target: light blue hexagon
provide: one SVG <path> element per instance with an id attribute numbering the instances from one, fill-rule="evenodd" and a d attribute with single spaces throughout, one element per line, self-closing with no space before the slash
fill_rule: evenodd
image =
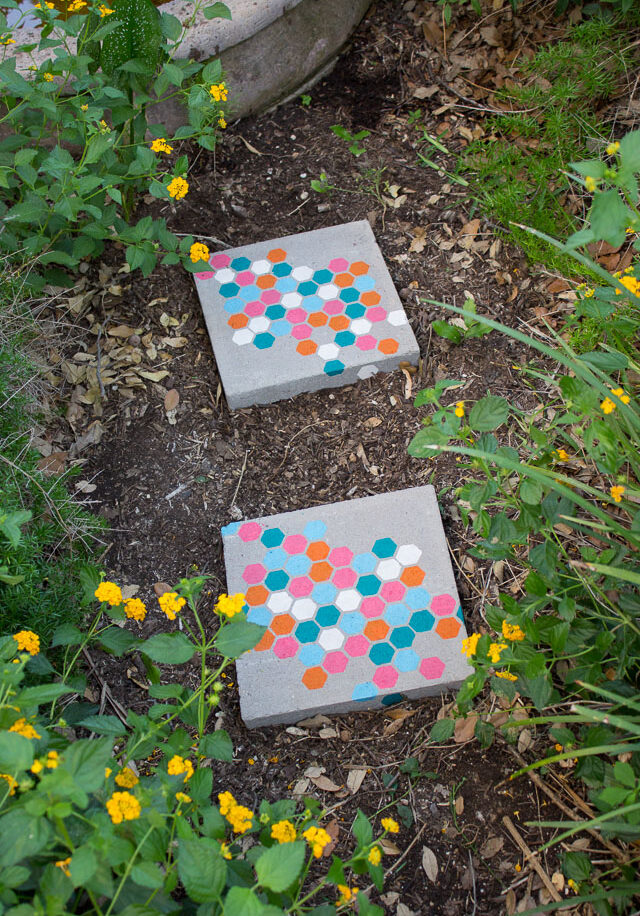
<path id="1" fill-rule="evenodd" d="M 298 285 L 296 280 L 292 276 L 288 276 L 279 279 L 275 285 L 275 289 L 282 293 L 292 292 L 296 290 Z"/>
<path id="2" fill-rule="evenodd" d="M 302 646 L 298 654 L 298 657 L 301 663 L 306 667 L 313 667 L 321 664 L 324 659 L 325 653 L 321 646 L 317 644 L 307 644 Z"/>
<path id="3" fill-rule="evenodd" d="M 324 306 L 324 302 L 319 296 L 315 295 L 308 295 L 304 297 L 302 305 L 306 310 L 312 311 L 320 309 Z"/>
<path id="4" fill-rule="evenodd" d="M 304 554 L 298 554 L 290 557 L 286 564 L 286 569 L 289 574 L 293 576 L 305 576 L 311 567 L 311 560 Z"/>
<path id="5" fill-rule="evenodd" d="M 371 553 L 362 553 L 364 554 L 359 554 L 354 557 L 351 565 L 355 572 L 356 572 L 360 575 L 372 573 L 375 569 L 379 559 Z"/>
<path id="6" fill-rule="evenodd" d="M 255 607 L 251 607 L 247 614 L 247 620 L 252 623 L 258 624 L 262 626 L 268 626 L 271 622 L 273 616 L 271 611 L 265 606 L 259 606 Z"/>
<path id="7" fill-rule="evenodd" d="M 359 612 L 345 613 L 340 620 L 339 628 L 346 634 L 353 635 L 363 632 L 367 619 Z"/>
<path id="8" fill-rule="evenodd" d="M 331 582 L 320 582 L 314 588 L 310 597 L 319 604 L 329 604 L 333 603 L 338 593 L 337 589 Z"/>
<path id="9" fill-rule="evenodd" d="M 360 275 L 355 278 L 353 285 L 358 291 L 363 292 L 369 291 L 375 288 L 375 283 L 372 277 L 368 275 Z"/>
<path id="10" fill-rule="evenodd" d="M 395 654 L 394 664 L 397 669 L 402 672 L 416 671 L 420 663 L 420 658 L 414 650 L 410 649 L 401 649 Z"/>
<path id="11" fill-rule="evenodd" d="M 259 299 L 262 291 L 258 286 L 252 284 L 241 288 L 238 297 L 246 302 L 254 301 Z"/>
<path id="12" fill-rule="evenodd" d="M 407 623 L 411 615 L 411 611 L 402 603 L 392 603 L 387 606 L 383 615 L 384 620 L 391 626 L 394 627 L 401 626 Z"/>
<path id="13" fill-rule="evenodd" d="M 243 299 L 237 298 L 229 298 L 224 304 L 224 309 L 226 313 L 233 314 L 237 314 L 243 311 L 246 304 Z"/>
<path id="14" fill-rule="evenodd" d="M 221 532 L 223 537 L 235 535 L 238 531 L 242 523 L 240 522 L 234 522 L 222 527 Z"/>
<path id="15" fill-rule="evenodd" d="M 286 563 L 288 556 L 285 551 L 280 548 L 274 548 L 266 552 L 262 560 L 262 564 L 269 570 L 276 570 L 282 568 Z"/>
<path id="16" fill-rule="evenodd" d="M 286 336 L 291 332 L 291 324 L 286 320 L 275 320 L 270 326 L 269 330 L 276 338 Z"/>
<path id="17" fill-rule="evenodd" d="M 303 531 L 304 536 L 310 541 L 314 541 L 323 538 L 327 530 L 327 527 L 325 523 L 319 520 L 315 520 L 307 523 Z"/>
<path id="18" fill-rule="evenodd" d="M 352 693 L 352 699 L 356 701 L 364 701 L 372 699 L 378 695 L 378 687 L 372 682 L 363 682 L 356 685 Z"/>
<path id="19" fill-rule="evenodd" d="M 428 607 L 431 597 L 429 593 L 423 588 L 417 587 L 415 588 L 409 588 L 405 595 L 404 601 L 408 606 L 414 610 L 421 610 Z"/>

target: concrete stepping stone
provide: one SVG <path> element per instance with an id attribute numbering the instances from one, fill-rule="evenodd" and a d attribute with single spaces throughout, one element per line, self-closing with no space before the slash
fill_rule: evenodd
<path id="1" fill-rule="evenodd" d="M 418 346 L 368 221 L 359 221 L 215 253 L 210 258 L 211 270 L 195 274 L 195 281 L 229 407 L 233 409 L 280 400 L 305 392 L 351 384 L 381 371 L 389 371 L 404 363 L 416 364 L 419 357 Z"/>
<path id="2" fill-rule="evenodd" d="M 414 699 L 456 688 L 473 670 L 460 650 L 466 631 L 433 486 L 426 486 L 231 524 L 222 529 L 228 593 L 245 593 L 249 620 L 268 627 L 258 646 L 236 661 L 242 717 L 248 728 L 294 722 L 314 713 L 339 713 L 391 705 L 405 698 Z"/>

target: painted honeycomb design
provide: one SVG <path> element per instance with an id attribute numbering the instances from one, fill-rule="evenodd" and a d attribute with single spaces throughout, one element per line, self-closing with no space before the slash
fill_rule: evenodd
<path id="1" fill-rule="evenodd" d="M 422 658 L 413 647 L 418 635 L 433 631 L 442 641 L 458 637 L 464 619 L 456 597 L 450 594 L 430 595 L 423 585 L 426 574 L 419 562 L 423 551 L 414 544 L 399 544 L 389 537 L 375 539 L 369 551 L 357 554 L 345 546 L 334 547 L 324 540 L 327 528 L 322 521 L 311 521 L 300 534 L 285 534 L 279 527 L 264 528 L 257 522 L 234 523 L 223 529 L 223 535 L 236 534 L 245 542 L 260 541 L 265 550 L 261 560 L 247 565 L 242 574 L 248 608 L 248 619 L 268 628 L 254 651 L 271 651 L 279 659 L 298 659 L 302 682 L 309 691 L 322 688 L 330 677 L 344 673 L 351 659 L 369 657 L 371 677 L 355 686 L 351 698 L 355 700 L 367 701 L 396 687 L 400 673 L 418 671 L 428 682 L 441 679 L 446 665 L 438 656 Z M 386 694 L 382 703 L 396 702 L 399 696 Z"/>
<path id="2" fill-rule="evenodd" d="M 389 329 L 407 323 L 403 309 L 388 311 L 381 305 L 381 297 L 369 272 L 369 265 L 363 261 L 350 262 L 342 257 L 333 258 L 326 268 L 315 270 L 307 266 L 289 264 L 285 249 L 274 248 L 262 259 L 251 261 L 243 256 L 233 258 L 225 253 L 214 254 L 209 262 L 213 270 L 196 274 L 199 280 L 216 279 L 229 317 L 227 323 L 233 330 L 232 341 L 239 346 L 252 345 L 262 351 L 273 347 L 279 338 L 291 338 L 296 342 L 295 350 L 302 356 L 313 356 L 322 360 L 324 372 L 329 376 L 340 375 L 344 370 L 343 351 L 349 347 L 391 355 L 397 352 L 400 343 L 389 333 Z M 326 327 L 333 339 L 323 343 L 314 340 L 314 331 Z M 362 379 L 373 372 L 371 366 L 363 366 L 359 374 Z"/>

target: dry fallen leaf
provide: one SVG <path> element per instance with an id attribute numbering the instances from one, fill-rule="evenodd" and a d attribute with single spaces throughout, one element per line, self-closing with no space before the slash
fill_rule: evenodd
<path id="1" fill-rule="evenodd" d="M 359 768 L 350 770 L 347 777 L 346 784 L 352 794 L 355 794 L 360 788 L 363 782 L 367 772 L 366 768 Z"/>
<path id="2" fill-rule="evenodd" d="M 324 847 L 322 851 L 322 857 L 328 858 L 332 853 L 336 846 L 338 841 L 340 830 L 339 824 L 337 818 L 333 818 L 324 826 L 332 841 Z"/>
<path id="3" fill-rule="evenodd" d="M 37 468 L 46 476 L 51 476 L 59 474 L 65 470 L 66 462 L 68 455 L 67 451 L 57 451 L 51 453 L 47 456 L 40 459 L 37 464 Z"/>
<path id="4" fill-rule="evenodd" d="M 136 333 L 136 329 L 131 327 L 127 325 L 119 325 L 114 327 L 107 330 L 107 334 L 114 337 L 123 338 L 127 338 Z"/>
<path id="5" fill-rule="evenodd" d="M 342 787 L 337 785 L 327 777 L 322 775 L 315 778 L 311 778 L 311 782 L 322 791 L 331 792 L 339 792 Z"/>
<path id="6" fill-rule="evenodd" d="M 179 403 L 180 397 L 179 392 L 174 388 L 168 391 L 165 396 L 164 401 L 164 407 L 166 412 L 172 411 L 176 409 Z"/>
<path id="7" fill-rule="evenodd" d="M 75 484 L 75 490 L 80 493 L 88 494 L 93 492 L 97 489 L 97 485 L 90 482 L 86 480 L 81 480 Z"/>
<path id="8" fill-rule="evenodd" d="M 187 338 L 182 336 L 176 337 L 166 337 L 161 339 L 160 344 L 162 346 L 167 346 L 171 348 L 181 348 L 187 345 Z"/>
<path id="9" fill-rule="evenodd" d="M 504 842 L 504 837 L 489 837 L 483 844 L 480 849 L 480 854 L 484 859 L 489 859 L 495 856 L 503 848 Z"/>
<path id="10" fill-rule="evenodd" d="M 435 884 L 438 873 L 438 865 L 436 857 L 432 850 L 428 847 L 424 846 L 422 852 L 422 866 L 429 880 Z"/>
<path id="11" fill-rule="evenodd" d="M 530 730 L 525 728 L 521 730 L 518 739 L 517 747 L 519 752 L 522 753 L 529 749 L 533 745 L 534 741 Z"/>
<path id="12" fill-rule="evenodd" d="M 379 844 L 383 850 L 386 855 L 397 855 L 401 854 L 401 850 L 394 842 L 387 838 L 382 838 L 379 840 Z"/>
<path id="13" fill-rule="evenodd" d="M 159 597 L 164 594 L 168 592 L 172 591 L 172 587 L 168 583 L 164 582 L 158 582 L 153 585 L 154 591 L 157 597 Z"/>
<path id="14" fill-rule="evenodd" d="M 455 810 L 457 815 L 461 815 L 464 810 L 464 798 L 460 795 L 455 798 Z"/>
<path id="15" fill-rule="evenodd" d="M 363 422 L 363 426 L 368 429 L 373 429 L 377 427 L 383 423 L 382 419 L 375 417 L 371 417 Z"/>
<path id="16" fill-rule="evenodd" d="M 454 728 L 454 741 L 460 744 L 470 740 L 474 737 L 475 728 L 478 717 L 473 715 L 467 717 L 457 719 Z"/>

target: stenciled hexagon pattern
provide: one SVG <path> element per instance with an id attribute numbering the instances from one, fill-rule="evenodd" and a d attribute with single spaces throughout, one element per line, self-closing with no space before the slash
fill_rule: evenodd
<path id="1" fill-rule="evenodd" d="M 279 659 L 298 659 L 301 683 L 310 691 L 325 687 L 329 678 L 343 674 L 352 659 L 368 659 L 370 674 L 352 690 L 352 699 L 366 701 L 382 694 L 388 703 L 394 695 L 385 693 L 396 686 L 400 674 L 418 671 L 427 682 L 439 680 L 446 664 L 436 655 L 423 659 L 413 647 L 418 636 L 427 633 L 444 641 L 457 637 L 462 628 L 462 616 L 457 597 L 450 594 L 430 594 L 424 586 L 426 573 L 420 564 L 422 550 L 415 544 L 401 544 L 389 537 L 375 538 L 367 551 L 355 554 L 349 547 L 325 541 L 327 526 L 318 519 L 307 524 L 302 532 L 287 535 L 278 527 L 264 529 L 254 522 L 234 523 L 223 530 L 223 534 L 237 534 L 244 543 L 257 542 L 264 551 L 259 561 L 246 565 L 241 576 L 247 587 L 248 620 L 268 627 L 255 652 L 271 652 Z M 298 283 L 299 295 L 313 295 L 300 287 L 334 282 L 343 289 L 351 289 L 355 278 L 367 278 L 367 264 L 348 265 L 345 259 L 333 259 L 327 271 L 292 267 L 289 273 Z M 243 276 L 235 276 L 236 283 L 252 282 L 249 271 L 263 279 L 279 275 L 265 270 L 266 261 L 236 267 L 219 259 L 214 266 L 228 279 L 230 270 L 240 270 Z M 284 251 L 270 252 L 268 264 L 288 267 Z"/>
<path id="2" fill-rule="evenodd" d="M 315 270 L 307 266 L 290 263 L 288 253 L 282 248 L 272 248 L 264 257 L 251 261 L 246 257 L 232 257 L 225 253 L 215 253 L 209 260 L 210 270 L 197 273 L 198 280 L 213 280 L 218 284 L 228 325 L 233 331 L 231 338 L 236 347 L 250 345 L 262 351 L 276 346 L 280 338 L 292 338 L 295 344 L 292 351 L 300 357 L 312 356 L 322 361 L 326 376 L 339 376 L 345 369 L 344 351 L 351 346 L 363 351 L 377 351 L 385 357 L 398 352 L 399 344 L 393 333 L 394 328 L 407 322 L 403 309 L 387 310 L 381 303 L 382 298 L 370 273 L 370 265 L 363 260 L 351 262 L 342 257 L 331 258 L 326 268 Z M 328 327 L 333 334 L 333 342 L 316 343 L 314 329 Z M 365 367 L 365 378 L 376 367 Z"/>

